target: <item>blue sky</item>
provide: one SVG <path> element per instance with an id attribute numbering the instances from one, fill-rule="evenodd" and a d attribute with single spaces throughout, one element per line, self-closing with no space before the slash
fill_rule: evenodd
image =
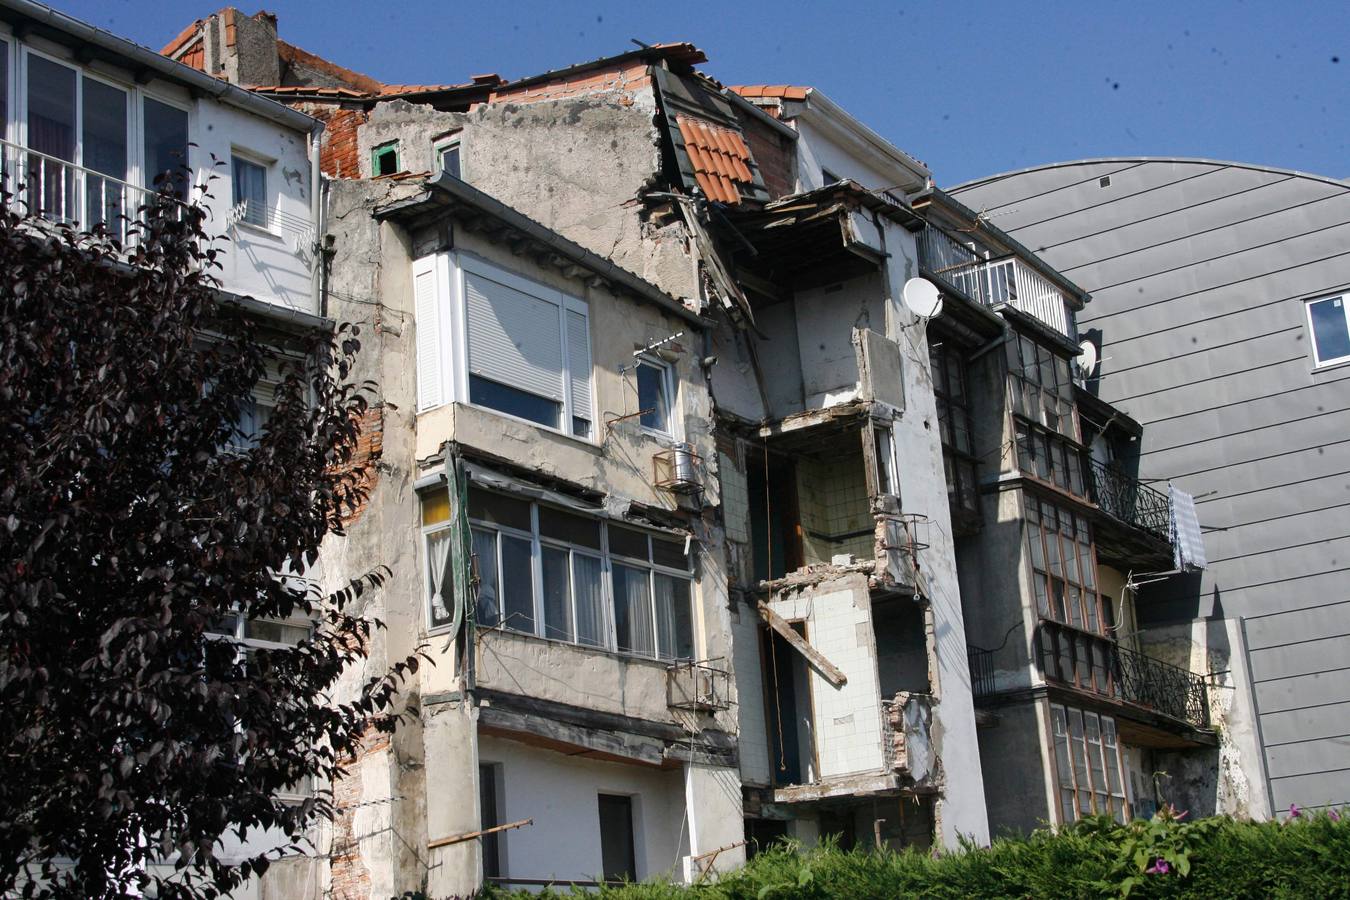
<path id="1" fill-rule="evenodd" d="M 1197 156 L 1262 164 L 1350 178 L 1350 5 L 1345 2 L 1223 2 L 932 3 L 712 2 L 516 2 L 468 3 L 395 0 L 380 2 L 268 0 L 265 6 L 278 14 L 283 39 L 385 81 L 411 83 L 461 82 L 476 73 L 495 72 L 509 79 L 631 49 L 630 37 L 649 42 L 689 40 L 710 57 L 703 70 L 724 83 L 795 83 L 815 86 L 894 143 L 928 163 L 940 185 L 1050 162 L 1101 156 Z M 59 9 L 157 49 L 190 21 L 227 3 L 149 0 L 52 0 Z"/>

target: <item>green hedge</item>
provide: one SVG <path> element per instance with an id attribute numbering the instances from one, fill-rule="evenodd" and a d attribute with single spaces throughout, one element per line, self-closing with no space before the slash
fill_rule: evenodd
<path id="1" fill-rule="evenodd" d="M 1068 898 L 1089 897 L 1190 898 L 1350 898 L 1350 824 L 1335 813 L 1299 816 L 1286 822 L 1253 823 L 1217 817 L 1189 823 L 1164 815 L 1124 825 L 1096 818 L 1056 832 L 1039 831 L 1026 838 L 1000 838 L 987 848 L 967 847 L 951 853 L 841 851 L 828 843 L 802 853 L 790 845 L 777 845 L 758 855 L 746 867 L 713 883 L 686 887 L 648 883 L 601 889 L 597 896 L 610 900 L 786 900 L 790 898 L 899 898 Z M 496 889 L 486 893 L 493 898 L 540 896 Z M 546 891 L 544 896 L 573 896 L 573 891 Z M 594 898 L 598 892 L 574 891 Z"/>

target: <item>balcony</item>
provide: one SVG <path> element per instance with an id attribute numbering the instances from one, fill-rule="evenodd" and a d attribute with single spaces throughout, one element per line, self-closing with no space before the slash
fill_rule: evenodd
<path id="1" fill-rule="evenodd" d="M 964 244 L 938 228 L 930 225 L 917 235 L 920 265 L 925 272 L 951 289 L 989 308 L 1008 306 L 1033 317 L 1072 340 L 1076 340 L 1076 327 L 1065 294 L 1049 280 L 1014 257 L 994 259 L 976 249 L 974 244 Z"/>
<path id="2" fill-rule="evenodd" d="M 972 696 L 977 699 L 993 695 L 996 691 L 996 681 L 993 657 L 994 651 L 985 649 L 972 645 L 968 645 L 968 662 L 971 678 Z"/>
<path id="3" fill-rule="evenodd" d="M 1089 461 L 1090 495 L 1099 508 L 1118 521 L 1146 532 L 1164 541 L 1170 540 L 1170 501 L 1167 495 L 1094 459 Z"/>
<path id="4" fill-rule="evenodd" d="M 1209 713 L 1206 683 L 1202 677 L 1188 670 L 1121 647 L 1116 641 L 1043 619 L 1036 635 L 1042 671 L 1047 680 L 1134 705 L 1199 729 L 1209 728 Z"/>

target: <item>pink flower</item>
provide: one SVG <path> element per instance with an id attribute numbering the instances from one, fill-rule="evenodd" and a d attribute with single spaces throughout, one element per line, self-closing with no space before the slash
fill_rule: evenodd
<path id="1" fill-rule="evenodd" d="M 1291 803 L 1289 810 L 1289 817 L 1292 819 L 1301 817 L 1301 812 L 1295 803 Z"/>
<path id="2" fill-rule="evenodd" d="M 1328 817 L 1331 821 L 1336 822 L 1340 821 L 1341 817 L 1338 811 L 1334 808 L 1328 808 Z"/>
<path id="3" fill-rule="evenodd" d="M 1170 866 L 1168 862 L 1160 858 L 1155 860 L 1151 866 L 1145 870 L 1145 874 L 1152 874 L 1165 875 L 1170 872 Z"/>

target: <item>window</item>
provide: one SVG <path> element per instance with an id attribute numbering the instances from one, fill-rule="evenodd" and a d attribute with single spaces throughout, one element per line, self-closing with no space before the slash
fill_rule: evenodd
<path id="1" fill-rule="evenodd" d="M 638 359 L 635 372 L 641 425 L 650 430 L 668 435 L 674 434 L 672 422 L 673 372 L 670 365 L 662 361 L 643 357 Z"/>
<path id="2" fill-rule="evenodd" d="M 1056 354 L 1025 336 L 1018 336 L 1007 343 L 1007 349 L 1012 412 L 1029 421 L 1074 441 L 1078 440 L 1078 427 L 1068 360 Z"/>
<path id="3" fill-rule="evenodd" d="M 1124 782 L 1122 776 L 1123 767 L 1113 718 L 1052 703 L 1051 712 L 1061 823 L 1068 824 L 1085 815 L 1094 814 L 1110 815 L 1123 824 L 1128 814 Z"/>
<path id="4" fill-rule="evenodd" d="M 609 523 L 571 511 L 473 487 L 468 492 L 468 515 L 479 584 L 476 614 L 479 625 L 501 627 L 546 638 L 660 659 L 694 659 L 691 566 L 681 539 Z M 446 572 L 450 549 L 450 511 L 447 493 L 442 489 L 423 495 L 422 512 L 427 564 L 428 623 L 433 630 L 453 621 L 453 587 Z"/>
<path id="5" fill-rule="evenodd" d="M 834 184 L 844 180 L 832 171 L 822 167 L 821 171 L 822 179 L 822 184 L 826 186 Z"/>
<path id="6" fill-rule="evenodd" d="M 185 168 L 188 164 L 189 117 L 186 111 L 146 96 L 142 106 L 145 186 L 153 188 L 157 178 L 163 176 L 175 184 L 175 191 L 180 198 L 186 198 L 188 178 Z"/>
<path id="7" fill-rule="evenodd" d="M 418 408 L 422 412 L 452 400 L 464 401 L 588 440 L 593 434 L 592 381 L 588 310 L 585 302 L 462 254 L 453 262 L 447 257 L 427 257 L 415 262 L 413 274 L 417 327 Z"/>
<path id="8" fill-rule="evenodd" d="M 1022 474 L 1050 483 L 1077 496 L 1086 496 L 1082 452 L 1077 446 L 1060 436 L 1020 420 L 1015 422 L 1018 467 Z"/>
<path id="9" fill-rule="evenodd" d="M 876 491 L 880 494 L 898 495 L 900 490 L 894 452 L 892 428 L 875 424 L 872 426 L 876 467 Z"/>
<path id="10" fill-rule="evenodd" d="M 85 209 L 85 226 L 89 227 L 97 223 L 104 223 L 120 234 L 120 217 L 128 212 L 128 198 L 124 194 L 123 182 L 127 181 L 129 158 L 128 121 L 128 97 L 126 91 L 85 76 L 82 81 L 82 99 L 83 119 L 81 133 L 83 167 L 92 171 L 84 173 Z"/>
<path id="11" fill-rule="evenodd" d="M 235 209 L 239 211 L 241 221 L 260 227 L 268 227 L 268 207 L 266 177 L 267 169 L 262 165 L 236 155 L 232 159 L 233 189 L 233 200 Z"/>
<path id="12" fill-rule="evenodd" d="M 965 361 L 959 353 L 942 343 L 930 344 L 930 361 L 944 461 L 949 504 L 953 511 L 970 516 L 978 513 L 977 464 L 972 438 L 973 430 L 966 379 Z"/>
<path id="13" fill-rule="evenodd" d="M 27 201 L 30 206 L 57 220 L 73 220 L 78 209 L 75 205 L 75 170 L 61 162 L 77 163 L 77 70 L 33 54 L 27 54 L 27 146 L 34 152 L 29 154 L 27 165 Z"/>
<path id="14" fill-rule="evenodd" d="M 1350 360 L 1350 294 L 1312 301 L 1307 304 L 1307 314 L 1313 338 L 1314 359 L 1317 367 Z"/>
<path id="15" fill-rule="evenodd" d="M 396 140 L 375 147 L 372 151 L 372 176 L 376 177 L 394 175 L 400 171 L 398 155 L 398 145 Z"/>
<path id="16" fill-rule="evenodd" d="M 604 794 L 598 794 L 600 832 L 602 855 L 602 877 L 604 881 L 637 880 L 632 798 L 628 796 Z"/>
<path id="17" fill-rule="evenodd" d="M 436 146 L 435 150 L 438 168 L 442 172 L 446 173 L 456 178 L 462 178 L 461 159 L 461 145 L 459 137 L 455 137 Z"/>
<path id="18" fill-rule="evenodd" d="M 1102 607 L 1097 588 L 1095 554 L 1087 522 L 1084 517 L 1028 495 L 1026 499 L 1026 536 L 1033 572 L 1034 588 L 1039 616 L 1096 634 L 1109 635 L 1110 606 Z"/>

